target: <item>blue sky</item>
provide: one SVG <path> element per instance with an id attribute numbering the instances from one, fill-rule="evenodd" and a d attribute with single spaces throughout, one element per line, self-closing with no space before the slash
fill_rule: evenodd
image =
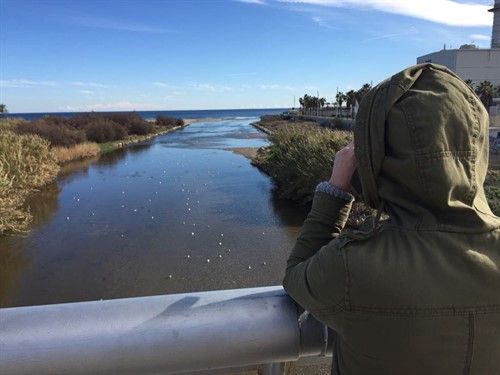
<path id="1" fill-rule="evenodd" d="M 486 49 L 490 42 L 492 16 L 486 11 L 493 2 L 488 0 L 453 1 L 447 0 L 135 0 L 0 0 L 0 102 L 6 104 L 10 112 L 200 109 L 292 107 L 294 96 L 319 93 L 332 101 L 337 89 L 343 91 L 359 88 L 365 81 L 375 83 L 408 66 L 415 64 L 417 56 L 441 49 L 445 43 L 453 48 L 472 41 Z"/>

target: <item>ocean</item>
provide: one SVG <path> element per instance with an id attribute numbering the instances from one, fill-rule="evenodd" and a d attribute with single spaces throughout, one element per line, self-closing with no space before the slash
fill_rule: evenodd
<path id="1" fill-rule="evenodd" d="M 179 118 L 189 119 L 210 118 L 236 118 L 241 117 L 245 118 L 250 117 L 259 117 L 263 115 L 278 114 L 288 110 L 287 108 L 273 108 L 271 109 L 237 109 L 215 110 L 197 110 L 157 111 L 135 111 L 140 115 L 147 120 L 155 119 L 159 115 L 169 116 Z M 27 120 L 35 120 L 44 116 L 58 116 L 68 118 L 84 112 L 46 112 L 44 113 L 9 113 L 5 115 L 9 117 L 23 118 Z M 116 111 L 119 112 L 127 112 L 125 111 Z"/>

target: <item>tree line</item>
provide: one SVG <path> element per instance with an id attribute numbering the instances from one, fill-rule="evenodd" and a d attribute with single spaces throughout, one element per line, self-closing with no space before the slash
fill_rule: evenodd
<path id="1" fill-rule="evenodd" d="M 363 97 L 371 90 L 372 86 L 371 84 L 366 83 L 358 90 L 351 90 L 345 93 L 341 92 L 337 92 L 335 99 L 335 104 L 341 108 L 345 102 L 347 109 L 350 109 L 355 106 L 356 102 L 360 103 Z M 327 104 L 327 99 L 323 97 L 312 96 L 305 93 L 304 97 L 299 98 L 299 103 L 302 109 L 306 110 L 313 109 L 322 108 Z"/>
<path id="2" fill-rule="evenodd" d="M 493 98 L 500 96 L 500 86 L 495 86 L 489 81 L 482 81 L 477 85 L 470 79 L 465 81 L 476 93 L 484 105 L 488 110 L 493 104 Z M 343 107 L 344 102 L 347 109 L 350 109 L 355 106 L 356 102 L 360 103 L 364 96 L 371 90 L 372 86 L 371 84 L 366 83 L 358 90 L 352 90 L 345 92 L 338 92 L 336 95 L 334 104 L 339 107 Z M 326 98 L 323 97 L 311 96 L 305 93 L 304 97 L 299 98 L 299 104 L 303 110 L 308 110 L 322 108 L 328 103 Z"/>

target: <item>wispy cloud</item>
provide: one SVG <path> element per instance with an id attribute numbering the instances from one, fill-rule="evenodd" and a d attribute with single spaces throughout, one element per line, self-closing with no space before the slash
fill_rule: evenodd
<path id="1" fill-rule="evenodd" d="M 70 85 L 80 87 L 84 87 L 103 88 L 109 88 L 109 86 L 101 83 L 95 82 L 76 81 L 72 82 L 70 82 Z"/>
<path id="2" fill-rule="evenodd" d="M 29 88 L 39 86 L 48 86 L 52 87 L 57 86 L 57 82 L 53 81 L 39 81 L 24 79 L 12 79 L 10 80 L 0 80 L 0 87 L 7 88 Z"/>
<path id="3" fill-rule="evenodd" d="M 254 76 L 258 74 L 257 72 L 243 72 L 239 73 L 230 73 L 226 74 L 226 76 L 231 77 L 237 77 L 250 76 Z"/>
<path id="4" fill-rule="evenodd" d="M 200 91 L 215 92 L 231 92 L 236 90 L 232 87 L 228 85 L 221 84 L 201 83 L 193 82 L 188 84 L 189 87 L 196 90 Z"/>
<path id="5" fill-rule="evenodd" d="M 151 85 L 159 87 L 164 88 L 168 87 L 168 84 L 158 81 L 155 81 L 151 83 L 153 84 Z"/>
<path id="6" fill-rule="evenodd" d="M 173 85 L 160 81 L 155 81 L 151 83 L 154 86 L 162 88 L 171 89 L 179 89 L 180 87 L 181 86 Z"/>
<path id="7" fill-rule="evenodd" d="M 402 15 L 425 20 L 441 24 L 453 26 L 490 26 L 492 23 L 492 14 L 486 11 L 491 7 L 482 2 L 477 0 L 466 3 L 450 0 L 347 0 L 275 0 L 276 2 L 281 3 L 304 5 L 313 5 L 327 7 L 360 8 L 366 10 L 373 10 Z"/>
<path id="8" fill-rule="evenodd" d="M 258 84 L 258 88 L 262 90 L 277 90 L 292 91 L 296 90 L 296 88 L 292 86 L 287 85 L 271 84 L 260 84 L 259 86 Z"/>
<path id="9" fill-rule="evenodd" d="M 86 95 L 93 95 L 94 93 L 93 91 L 89 90 L 79 90 L 80 93 Z"/>
<path id="10" fill-rule="evenodd" d="M 414 35 L 419 33 L 419 32 L 415 27 L 410 27 L 409 29 L 398 33 L 389 33 L 378 35 L 375 36 L 364 40 L 361 42 L 370 42 L 375 40 L 388 39 L 398 39 L 402 37 L 406 37 L 410 35 Z"/>
<path id="11" fill-rule="evenodd" d="M 322 27 L 330 29 L 334 29 L 336 27 L 331 26 L 323 17 L 317 16 L 313 16 L 315 17 L 312 17 L 313 22 Z"/>
<path id="12" fill-rule="evenodd" d="M 117 102 L 97 103 L 80 106 L 66 106 L 65 110 L 72 111 L 115 111 L 124 110 L 150 110 L 162 108 L 163 104 L 159 103 L 145 103 L 141 102 L 121 101 L 115 101 Z"/>
<path id="13" fill-rule="evenodd" d="M 9 88 L 31 88 L 41 86 L 55 87 L 56 86 L 72 86 L 86 88 L 109 88 L 109 86 L 101 83 L 95 82 L 75 81 L 71 82 L 67 82 L 44 80 L 18 79 L 11 79 L 9 80 L 0 80 L 0 87 Z"/>
<path id="14" fill-rule="evenodd" d="M 70 19 L 73 24 L 84 27 L 92 28 L 116 30 L 117 31 L 122 31 L 157 34 L 175 33 L 176 31 L 154 26 L 141 24 L 129 21 L 120 20 L 108 18 L 92 16 L 82 16 L 78 17 L 73 17 Z"/>
<path id="15" fill-rule="evenodd" d="M 262 5 L 266 5 L 266 2 L 262 0 L 236 0 L 237 2 L 244 3 L 255 4 Z"/>
<path id="16" fill-rule="evenodd" d="M 489 41 L 491 40 L 491 36 L 490 35 L 478 34 L 472 34 L 468 36 L 470 37 L 469 38 L 474 41 Z"/>

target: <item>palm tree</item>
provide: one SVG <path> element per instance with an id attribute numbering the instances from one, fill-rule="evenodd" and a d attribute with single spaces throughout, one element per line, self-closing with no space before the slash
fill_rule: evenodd
<path id="1" fill-rule="evenodd" d="M 496 89 L 490 81 L 483 81 L 476 87 L 476 92 L 486 109 L 489 110 L 493 103 L 493 99 L 495 95 Z"/>
<path id="2" fill-rule="evenodd" d="M 468 79 L 464 81 L 466 82 L 465 83 L 469 86 L 474 90 L 475 88 L 475 84 L 473 80 L 469 79 Z"/>
<path id="3" fill-rule="evenodd" d="M 356 100 L 360 103 L 365 95 L 372 89 L 372 85 L 367 83 L 365 83 L 356 93 Z"/>
<path id="4" fill-rule="evenodd" d="M 338 92 L 336 95 L 336 101 L 339 107 L 342 107 L 342 105 L 345 99 L 345 94 L 341 92 Z"/>
<path id="5" fill-rule="evenodd" d="M 356 101 L 356 93 L 354 90 L 350 90 L 345 94 L 346 98 L 346 105 L 348 109 L 349 109 L 355 105 Z"/>
<path id="6" fill-rule="evenodd" d="M 5 104 L 0 104 L 0 114 L 6 113 L 8 112 L 7 107 Z"/>

